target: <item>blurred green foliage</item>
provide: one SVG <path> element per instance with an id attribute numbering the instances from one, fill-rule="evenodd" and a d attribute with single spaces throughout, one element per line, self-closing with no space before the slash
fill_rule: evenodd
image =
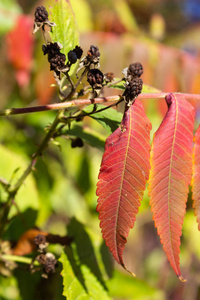
<path id="1" fill-rule="evenodd" d="M 191 206 L 188 207 L 183 229 L 181 256 L 183 274 L 189 281 L 183 285 L 175 277 L 166 259 L 155 230 L 149 206 L 149 199 L 146 191 L 137 219 L 136 225 L 130 234 L 125 252 L 125 259 L 129 268 L 137 274 L 138 278 L 133 278 L 117 266 L 113 266 L 113 262 L 101 236 L 96 208 L 96 185 L 105 139 L 120 123 L 122 107 L 117 110 L 110 109 L 79 122 L 72 121 L 71 127 L 63 130 L 62 135 L 49 143 L 49 147 L 37 161 L 34 172 L 27 178 L 16 197 L 10 216 L 10 221 L 2 238 L 15 243 L 26 229 L 36 226 L 51 233 L 63 235 L 68 234 L 74 238 L 71 247 L 64 248 L 58 245 L 51 248 L 59 259 L 58 266 L 55 273 L 47 279 L 42 278 L 40 270 L 31 275 L 25 264 L 19 264 L 17 269 L 7 268 L 1 260 L 0 269 L 0 299 L 4 300 L 49 299 L 74 299 L 80 295 L 80 299 L 87 299 L 162 300 L 167 299 L 198 300 L 200 285 L 200 265 L 199 234 Z M 140 60 L 144 66 L 144 82 L 166 91 L 181 90 L 185 92 L 200 92 L 200 73 L 198 55 L 194 57 L 159 43 L 161 42 L 171 45 L 176 41 L 176 46 L 182 48 L 188 45 L 198 53 L 200 24 L 188 25 L 181 10 L 174 1 L 117 1 L 71 0 L 80 33 L 80 42 L 85 54 L 91 44 L 97 44 L 101 51 L 101 70 L 114 71 L 119 78 L 123 68 L 133 61 Z M 2 44 L 0 50 L 1 56 L 6 58 L 0 61 L 1 70 L 0 79 L 0 107 L 20 107 L 45 103 L 57 102 L 58 98 L 50 84 L 53 83 L 45 57 L 41 56 L 42 39 L 38 34 L 35 38 L 33 65 L 29 86 L 20 87 L 15 80 L 15 68 L 11 65 L 7 56 L 6 33 L 14 27 L 16 19 L 24 10 L 33 16 L 36 2 L 31 5 L 26 1 L 20 1 L 21 6 L 14 0 L 0 3 L 0 31 Z M 15 182 L 25 169 L 30 157 L 36 150 L 44 135 L 47 127 L 53 122 L 56 112 L 45 112 L 24 116 L 0 118 L 0 177 Z M 66 9 L 53 15 L 52 21 L 65 28 L 64 34 L 61 38 L 66 53 L 78 43 L 78 35 L 74 35 L 71 27 L 66 26 Z M 144 102 L 145 110 L 153 125 L 152 135 L 158 127 L 166 110 L 164 101 L 157 102 L 153 100 Z M 155 39 L 150 27 L 154 13 L 158 13 L 167 27 L 162 27 L 161 34 Z M 71 140 L 77 137 L 81 138 L 84 143 L 83 148 L 71 148 Z M 5 202 L 5 192 L 0 185 L 0 206 Z M 175 17 L 170 8 L 170 3 L 179 12 Z M 108 93 L 121 94 L 119 85 L 117 89 L 113 89 Z M 195 107 L 198 118 L 199 104 L 195 102 Z M 45 0 L 45 5 L 49 6 L 54 2 Z M 83 110 L 88 113 L 93 107 L 88 107 Z M 172 30 L 178 22 L 178 30 Z M 53 39 L 58 39 L 54 30 Z M 61 295 L 64 283 L 64 296 Z M 43 95 L 49 95 L 45 99 Z"/>

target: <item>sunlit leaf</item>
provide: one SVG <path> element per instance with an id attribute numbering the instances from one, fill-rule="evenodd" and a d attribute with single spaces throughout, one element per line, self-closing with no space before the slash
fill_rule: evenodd
<path id="1" fill-rule="evenodd" d="M 57 25 L 52 28 L 51 38 L 52 37 L 53 42 L 59 42 L 62 46 L 61 52 L 66 55 L 66 61 L 68 52 L 74 48 L 75 48 L 75 46 L 79 44 L 79 39 L 76 20 L 75 21 L 75 16 L 72 10 L 71 3 L 67 0 L 58 0 L 53 7 L 50 7 L 50 13 L 49 17 L 50 21 L 55 23 Z"/>
<path id="2" fill-rule="evenodd" d="M 198 226 L 199 231 L 200 229 L 200 125 L 195 135 L 195 140 L 193 154 L 193 178 L 192 182 L 193 196 L 194 203 L 193 203 L 195 214 L 197 218 Z"/>
<path id="3" fill-rule="evenodd" d="M 151 169 L 149 179 L 149 188 L 150 202 L 156 227 L 168 259 L 177 276 L 182 280 L 179 263 L 180 245 L 180 237 L 182 233 L 182 226 L 185 213 L 187 197 L 189 191 L 188 186 L 190 184 L 192 171 L 192 158 L 193 136 L 194 110 L 191 104 L 185 100 L 183 96 L 177 96 L 170 94 L 165 98 L 168 105 L 168 111 L 163 121 L 155 134 L 152 147 L 151 156 Z"/>
<path id="4" fill-rule="evenodd" d="M 121 125 L 114 133 L 110 135 L 106 141 L 105 150 L 102 161 L 97 188 L 98 203 L 97 210 L 99 212 L 100 226 L 106 243 L 117 262 L 125 268 L 122 256 L 130 228 L 134 227 L 134 224 L 142 198 L 149 172 L 150 144 L 149 145 L 151 124 L 145 114 L 144 109 L 140 101 L 136 100 L 134 104 L 125 113 Z"/>
<path id="5" fill-rule="evenodd" d="M 121 113 L 116 110 L 112 108 L 108 108 L 110 109 L 103 110 L 103 111 L 92 114 L 91 117 L 100 123 L 107 131 L 110 134 L 116 130 L 120 125 L 122 118 L 122 113 Z M 84 112 L 88 113 L 93 111 L 94 105 L 90 105 L 85 108 L 84 107 Z M 104 105 L 98 105 L 97 107 L 97 111 L 103 109 L 107 107 Z"/>
<path id="6" fill-rule="evenodd" d="M 82 299 L 109 300 L 110 298 L 107 291 L 96 256 L 96 252 L 100 251 L 99 247 L 97 247 L 97 239 L 96 242 L 96 246 L 94 247 L 91 237 L 86 228 L 79 222 L 73 218 L 68 228 L 69 235 L 73 235 L 74 241 L 71 247 L 67 247 L 59 259 L 63 266 L 63 270 L 62 272 L 64 289 L 63 293 L 69 300 Z"/>
<path id="7" fill-rule="evenodd" d="M 12 183 L 16 182 L 22 174 L 27 166 L 28 161 L 25 157 L 14 152 L 1 145 L 0 146 L 0 155 L 1 159 L 0 168 L 0 176 L 4 178 L 9 182 L 12 177 Z M 29 175 L 29 176 L 18 192 L 15 198 L 16 203 L 21 213 L 30 208 L 37 210 L 39 207 L 39 198 L 37 190 L 35 181 L 33 175 Z M 11 214 L 13 217 L 13 213 L 17 213 L 16 208 L 11 209 Z M 18 168 L 17 172 L 14 171 Z"/>

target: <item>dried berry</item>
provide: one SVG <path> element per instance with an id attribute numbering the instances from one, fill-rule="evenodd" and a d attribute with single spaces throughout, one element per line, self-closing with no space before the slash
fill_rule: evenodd
<path id="1" fill-rule="evenodd" d="M 56 43 L 50 43 L 45 46 L 44 44 L 43 47 L 43 51 L 44 55 L 48 54 L 48 60 L 50 64 L 50 70 L 54 70 L 59 77 L 60 71 L 60 70 L 64 69 L 66 65 L 65 66 L 66 57 L 64 53 L 63 55 L 60 51 L 61 47 L 58 43 L 54 42 Z"/>
<path id="2" fill-rule="evenodd" d="M 43 6 L 38 6 L 37 8 L 36 6 L 35 13 L 35 20 L 34 20 L 37 24 L 37 22 L 42 23 L 48 20 L 48 13 L 45 7 Z"/>
<path id="3" fill-rule="evenodd" d="M 46 242 L 46 238 L 43 234 L 39 234 L 35 237 L 34 242 L 35 245 L 45 244 Z"/>
<path id="4" fill-rule="evenodd" d="M 71 64 L 75 64 L 77 60 L 77 55 L 75 51 L 73 50 L 72 50 L 68 52 L 68 60 Z"/>
<path id="5" fill-rule="evenodd" d="M 87 80 L 89 83 L 93 88 L 93 89 L 97 89 L 102 87 L 103 82 L 104 78 L 103 73 L 98 69 L 92 69 L 88 72 L 87 76 Z"/>
<path id="6" fill-rule="evenodd" d="M 44 266 L 44 270 L 46 274 L 47 272 L 47 274 L 55 272 L 55 266 L 57 262 L 57 260 L 56 260 L 54 255 L 51 253 L 46 253 L 46 260 Z"/>
<path id="7" fill-rule="evenodd" d="M 50 59 L 49 58 L 50 66 L 50 70 L 52 70 L 56 72 L 62 70 L 65 66 L 66 57 L 65 54 L 59 53 L 57 54 L 53 57 Z"/>
<path id="8" fill-rule="evenodd" d="M 140 77 L 143 73 L 143 67 L 141 63 L 139 62 L 134 63 L 130 64 L 127 71 L 127 75 L 129 76 L 136 77 Z"/>
<path id="9" fill-rule="evenodd" d="M 125 96 L 126 100 L 126 102 L 132 101 L 133 100 L 141 93 L 142 89 L 143 83 L 142 79 L 138 78 L 135 78 L 127 84 L 123 96 Z"/>
<path id="10" fill-rule="evenodd" d="M 89 51 L 88 49 L 87 56 L 91 59 L 89 60 L 94 60 L 96 57 L 96 59 L 100 57 L 100 55 L 99 48 L 97 46 L 91 45 Z"/>
<path id="11" fill-rule="evenodd" d="M 44 32 L 45 32 L 45 26 L 43 25 L 49 25 L 47 26 L 51 27 L 55 26 L 55 23 L 48 20 L 48 13 L 45 7 L 43 6 L 38 6 L 37 8 L 36 6 L 35 13 L 34 26 L 33 33 L 36 33 L 41 27 Z"/>
<path id="12" fill-rule="evenodd" d="M 48 54 L 48 60 L 50 57 L 50 59 L 56 55 L 54 54 L 60 53 L 61 46 L 56 42 L 52 43 L 50 43 L 46 45 L 43 45 L 42 48 L 44 55 Z"/>
<path id="13" fill-rule="evenodd" d="M 76 54 L 78 59 L 80 59 L 83 53 L 83 51 L 81 47 L 80 46 L 76 46 L 74 50 L 73 50 Z"/>
<path id="14" fill-rule="evenodd" d="M 55 272 L 55 267 L 57 263 L 57 260 L 56 260 L 54 255 L 51 253 L 47 253 L 45 254 L 41 254 L 37 256 L 37 260 L 43 267 L 44 272 L 47 274 Z"/>

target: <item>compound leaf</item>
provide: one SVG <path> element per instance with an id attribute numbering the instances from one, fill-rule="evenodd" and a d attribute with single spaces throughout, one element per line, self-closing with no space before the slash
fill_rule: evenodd
<path id="1" fill-rule="evenodd" d="M 191 182 L 192 166 L 193 133 L 194 115 L 194 109 L 190 103 L 186 101 L 184 97 L 170 94 L 166 96 L 166 101 L 168 105 L 168 111 L 154 137 L 151 154 L 151 169 L 149 179 L 149 188 L 150 202 L 156 227 L 168 259 L 177 276 L 182 280 L 179 263 L 180 245 L 180 237 L 182 233 L 182 226 L 185 213 L 188 190 L 188 186 Z"/>
<path id="2" fill-rule="evenodd" d="M 126 244 L 129 231 L 133 226 L 136 218 L 145 187 L 146 181 L 148 179 L 150 164 L 149 165 L 150 153 L 150 136 L 151 124 L 145 114 L 144 109 L 140 101 L 136 100 L 135 102 L 125 113 L 120 127 L 116 130 L 106 139 L 105 150 L 102 160 L 97 187 L 98 204 L 96 209 L 99 213 L 100 225 L 106 243 L 116 261 L 126 269 L 122 256 L 125 245 Z"/>

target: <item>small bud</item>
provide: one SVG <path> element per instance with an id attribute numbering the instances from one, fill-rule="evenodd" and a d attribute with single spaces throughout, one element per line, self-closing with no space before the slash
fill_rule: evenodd
<path id="1" fill-rule="evenodd" d="M 104 79 L 106 83 L 109 83 L 113 81 L 114 79 L 114 73 L 110 72 L 109 72 L 105 74 L 104 75 Z"/>

